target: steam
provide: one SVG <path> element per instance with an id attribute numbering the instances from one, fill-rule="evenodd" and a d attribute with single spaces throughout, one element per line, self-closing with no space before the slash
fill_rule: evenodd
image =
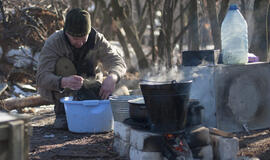
<path id="1" fill-rule="evenodd" d="M 183 81 L 185 81 L 184 77 L 184 73 L 176 66 L 170 69 L 169 69 L 164 66 L 156 66 L 148 70 L 143 71 L 141 74 L 141 83 L 168 83 L 174 80 L 178 82 Z"/>

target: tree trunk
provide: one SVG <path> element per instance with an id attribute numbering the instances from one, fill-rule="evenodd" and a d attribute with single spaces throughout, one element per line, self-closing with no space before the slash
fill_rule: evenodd
<path id="1" fill-rule="evenodd" d="M 81 0 L 81 4 L 80 8 L 85 9 L 83 10 L 88 10 L 88 8 L 90 4 L 90 0 Z"/>
<path id="2" fill-rule="evenodd" d="M 99 0 L 96 2 L 100 4 L 97 5 L 100 7 L 98 12 L 98 16 L 101 21 L 99 27 L 101 31 L 106 38 L 106 39 L 110 41 L 110 40 L 114 40 L 114 35 L 115 35 L 113 31 L 114 29 L 112 15 L 110 8 L 111 8 L 111 5 L 106 6 L 106 2 L 103 0 Z"/>
<path id="3" fill-rule="evenodd" d="M 114 12 L 114 13 L 121 23 L 126 33 L 127 38 L 130 43 L 132 46 L 136 54 L 138 61 L 140 70 L 143 70 L 148 68 L 149 66 L 141 46 L 141 44 L 139 40 L 138 33 L 132 21 L 126 14 L 124 11 L 123 7 L 120 7 L 119 2 L 118 0 L 115 0 L 111 1 Z"/>
<path id="4" fill-rule="evenodd" d="M 151 27 L 150 31 L 151 43 L 151 48 L 152 62 L 153 66 L 156 62 L 157 58 L 155 47 L 155 42 L 154 29 L 155 31 L 154 24 L 154 19 L 153 4 L 153 0 L 148 0 L 149 9 L 150 17 L 150 27 Z"/>
<path id="5" fill-rule="evenodd" d="M 137 23 L 138 33 L 139 39 L 141 40 L 146 29 L 147 25 L 149 21 L 149 17 L 148 6 L 149 6 L 147 1 L 146 0 L 143 6 L 143 7 L 142 11 L 141 9 L 138 9 L 140 13 L 138 13 L 139 21 L 138 25 Z M 140 5 L 139 4 L 136 8 L 136 11 L 137 9 Z M 153 4 L 151 5 L 154 5 L 154 1 Z"/>
<path id="6" fill-rule="evenodd" d="M 180 24 L 179 23 L 180 27 L 181 31 L 184 27 L 184 13 L 183 9 L 184 9 L 183 5 L 183 1 L 180 1 L 179 5 L 180 11 L 180 16 L 181 14 L 180 21 L 179 20 Z M 183 44 L 184 36 L 181 36 L 179 39 L 179 49 L 181 52 L 183 48 Z"/>
<path id="7" fill-rule="evenodd" d="M 87 10 L 90 4 L 90 1 L 88 0 L 70 0 L 71 8 L 81 8 L 85 10 Z"/>
<path id="8" fill-rule="evenodd" d="M 79 8 L 80 6 L 80 2 L 82 1 L 78 0 L 70 0 L 71 8 Z"/>
<path id="9" fill-rule="evenodd" d="M 221 37 L 220 28 L 217 17 L 216 7 L 215 3 L 216 5 L 216 0 L 207 0 L 207 8 L 209 16 L 209 17 L 211 28 L 212 35 L 214 44 L 214 48 L 217 49 L 221 49 Z"/>
<path id="10" fill-rule="evenodd" d="M 218 16 L 218 21 L 220 27 L 226 15 L 229 4 L 229 0 L 222 0 L 221 5 L 221 9 Z"/>
<path id="11" fill-rule="evenodd" d="M 188 49 L 193 50 L 199 50 L 199 42 L 198 23 L 197 6 L 197 0 L 191 0 L 191 3 L 189 11 L 189 21 L 193 21 L 191 23 L 191 27 L 189 31 L 190 48 Z"/>
<path id="12" fill-rule="evenodd" d="M 128 45 L 124 36 L 121 32 L 121 31 L 118 27 L 116 31 L 116 32 L 118 39 L 120 43 L 123 48 L 124 53 L 125 57 L 125 61 L 127 65 L 127 67 L 131 69 L 132 70 L 134 69 L 132 68 L 131 68 L 131 64 L 130 53 L 128 49 Z"/>
<path id="13" fill-rule="evenodd" d="M 254 10 L 253 14 L 254 18 L 254 29 L 256 29 L 256 31 L 252 37 L 250 48 L 250 52 L 254 53 L 259 57 L 260 61 L 265 61 L 269 62 L 268 43 L 268 32 L 267 25 L 268 27 L 267 21 L 269 18 L 268 14 L 269 4 L 269 0 L 255 0 L 254 5 Z"/>
<path id="14" fill-rule="evenodd" d="M 266 38 L 267 44 L 267 62 L 269 62 L 269 58 L 270 60 L 269 56 L 270 52 L 269 54 L 270 50 L 270 31 L 269 33 L 270 28 L 270 24 L 269 20 L 270 16 L 270 8 L 269 10 L 270 4 L 268 4 L 267 17 L 267 27 L 266 34 L 267 40 Z"/>
<path id="15" fill-rule="evenodd" d="M 172 49 L 173 45 L 172 38 L 172 29 L 174 20 L 173 17 L 174 10 L 175 0 L 166 0 L 164 3 L 162 18 L 162 27 L 160 31 L 158 50 L 159 54 L 160 55 L 162 60 L 165 60 L 165 66 L 168 68 L 172 68 Z"/>

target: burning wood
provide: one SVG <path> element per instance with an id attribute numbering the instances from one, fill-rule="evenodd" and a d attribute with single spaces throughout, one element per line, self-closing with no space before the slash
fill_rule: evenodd
<path id="1" fill-rule="evenodd" d="M 216 128 L 209 128 L 209 132 L 212 134 L 217 135 L 224 137 L 226 137 L 230 138 L 235 137 L 235 134 L 223 131 Z"/>
<path id="2" fill-rule="evenodd" d="M 178 157 L 192 157 L 192 153 L 191 150 L 184 137 L 184 134 L 165 134 L 164 139 L 163 152 L 162 152 L 165 157 L 170 160 L 172 159 L 176 159 Z"/>

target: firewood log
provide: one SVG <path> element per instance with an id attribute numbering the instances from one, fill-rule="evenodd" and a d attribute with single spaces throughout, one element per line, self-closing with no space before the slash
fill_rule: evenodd
<path id="1" fill-rule="evenodd" d="M 0 83 L 0 95 L 6 90 L 8 86 L 7 83 Z"/>
<path id="2" fill-rule="evenodd" d="M 36 96 L 33 96 L 21 98 L 8 99 L 2 100 L 0 102 L 0 108 L 4 109 L 5 110 L 9 111 L 13 109 L 20 109 L 26 107 L 36 107 L 42 105 L 48 105 L 53 103 L 48 101 L 47 101 L 42 98 L 38 95 L 34 95 Z"/>

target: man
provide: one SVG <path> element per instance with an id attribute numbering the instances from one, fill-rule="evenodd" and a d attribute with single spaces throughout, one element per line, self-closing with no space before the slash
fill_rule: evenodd
<path id="1" fill-rule="evenodd" d="M 39 59 L 37 74 L 37 83 L 41 96 L 50 101 L 55 103 L 54 109 L 56 115 L 56 119 L 54 123 L 54 128 L 66 128 L 65 110 L 63 104 L 59 102 L 60 98 L 71 95 L 76 95 L 80 97 L 82 93 L 87 93 L 88 99 L 108 99 L 109 95 L 111 95 L 115 88 L 116 84 L 126 71 L 126 65 L 123 59 L 116 50 L 114 50 L 104 36 L 93 28 L 91 26 L 90 14 L 84 10 L 76 8 L 71 10 L 67 14 L 63 30 L 55 32 L 46 41 L 42 49 Z M 99 67 L 99 62 L 101 63 L 103 68 L 108 71 L 107 77 L 104 79 Z M 81 100 L 84 98 L 79 98 L 77 99 Z"/>

